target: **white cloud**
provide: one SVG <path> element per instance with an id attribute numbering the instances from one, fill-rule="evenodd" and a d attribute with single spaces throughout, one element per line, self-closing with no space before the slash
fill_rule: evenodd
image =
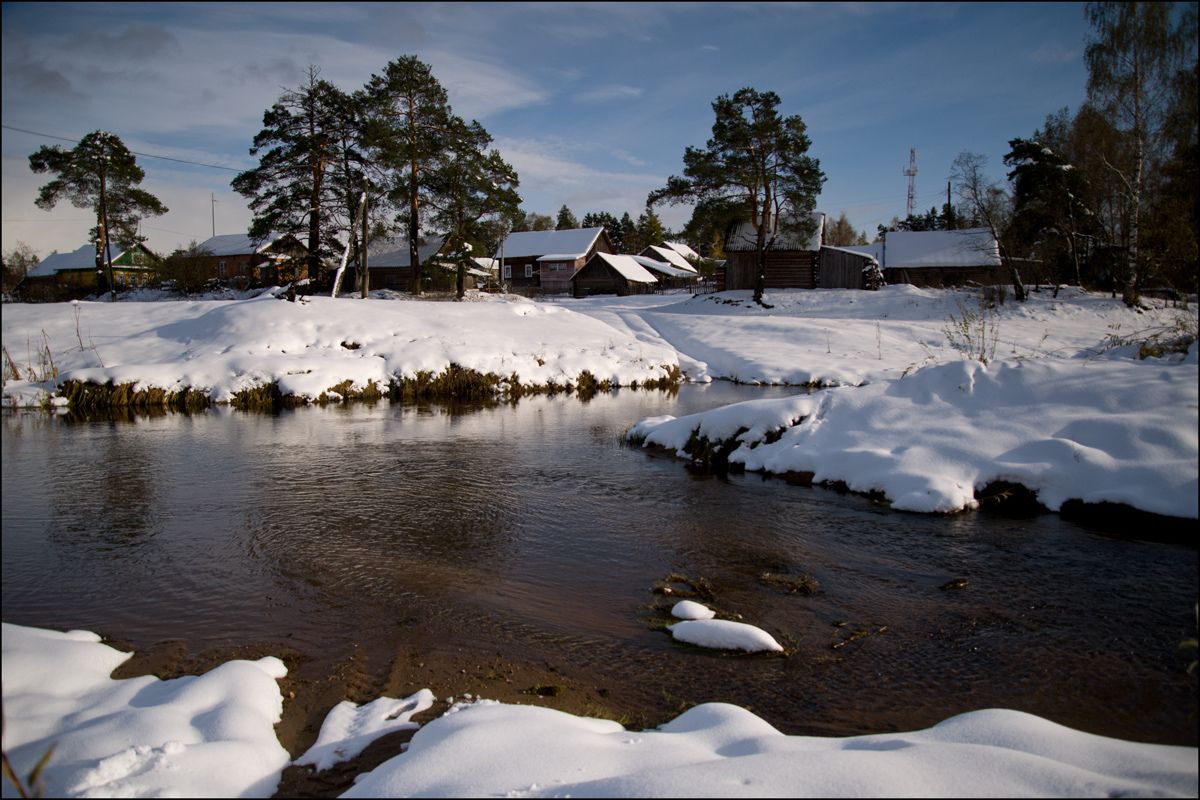
<path id="1" fill-rule="evenodd" d="M 641 96 L 644 92 L 642 88 L 618 84 L 612 84 L 594 88 L 577 94 L 574 98 L 580 102 L 601 102 L 610 100 L 627 99 Z"/>

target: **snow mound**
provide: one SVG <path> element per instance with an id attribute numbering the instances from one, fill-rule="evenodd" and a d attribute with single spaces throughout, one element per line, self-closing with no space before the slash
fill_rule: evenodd
<path id="1" fill-rule="evenodd" d="M 780 653 L 784 649 L 770 634 L 755 626 L 728 620 L 704 619 L 682 621 L 668 628 L 676 640 L 704 647 L 752 652 L 772 651 Z"/>
<path id="2" fill-rule="evenodd" d="M 702 604 L 688 600 L 684 600 L 679 602 L 672 608 L 671 613 L 674 617 L 684 620 L 706 620 L 711 619 L 715 616 L 715 612 Z"/>

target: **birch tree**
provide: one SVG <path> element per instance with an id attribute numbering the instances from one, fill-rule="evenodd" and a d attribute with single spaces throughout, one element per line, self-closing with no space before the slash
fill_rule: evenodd
<path id="1" fill-rule="evenodd" d="M 1104 113 L 1125 137 L 1128 153 L 1123 163 L 1107 163 L 1108 167 L 1118 176 L 1128 197 L 1124 236 L 1127 265 L 1124 278 L 1123 299 L 1130 306 L 1137 304 L 1141 271 L 1140 227 L 1146 204 L 1145 189 L 1150 161 L 1161 143 L 1161 131 L 1170 109 L 1174 81 L 1189 43 L 1174 18 L 1174 4 L 1155 2 L 1105 2 L 1087 4 L 1086 13 L 1094 33 L 1085 50 L 1085 60 L 1088 72 L 1088 102 Z"/>

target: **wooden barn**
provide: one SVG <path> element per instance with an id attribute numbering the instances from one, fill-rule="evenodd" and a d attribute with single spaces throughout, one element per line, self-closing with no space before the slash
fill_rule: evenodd
<path id="1" fill-rule="evenodd" d="M 656 275 L 662 287 L 681 288 L 694 285 L 699 277 L 697 269 L 677 248 L 681 247 L 686 248 L 688 252 L 694 252 L 685 245 L 665 245 L 659 246 L 648 246 L 634 258 L 641 264 Z"/>
<path id="2" fill-rule="evenodd" d="M 825 215 L 819 211 L 811 214 L 817 230 L 812 237 L 803 241 L 789 233 L 779 233 L 767 253 L 764 284 L 765 288 L 816 288 L 818 284 L 817 259 L 824 235 Z M 724 269 L 724 290 L 754 289 L 757 269 L 756 258 L 756 229 L 750 221 L 744 220 L 733 225 L 727 233 L 723 247 L 726 258 Z"/>
<path id="3" fill-rule="evenodd" d="M 595 253 L 575 274 L 570 283 L 572 296 L 579 297 L 601 294 L 615 294 L 621 296 L 653 292 L 657 289 L 658 281 L 656 277 L 635 260 L 633 256 L 604 253 Z"/>
<path id="4" fill-rule="evenodd" d="M 870 245 L 850 246 L 840 249 L 872 255 L 878 262 L 888 284 L 906 283 L 922 287 L 958 286 L 970 283 L 989 285 L 1007 283 L 1008 275 L 1002 267 L 998 242 L 986 227 L 959 230 L 937 231 L 890 231 L 885 233 L 881 241 Z"/>

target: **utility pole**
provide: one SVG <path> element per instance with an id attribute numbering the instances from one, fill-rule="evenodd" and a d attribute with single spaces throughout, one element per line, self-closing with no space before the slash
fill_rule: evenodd
<path id="1" fill-rule="evenodd" d="M 215 203 L 218 201 L 215 201 L 215 194 L 210 191 L 210 197 L 212 212 L 212 235 L 215 239 Z"/>

